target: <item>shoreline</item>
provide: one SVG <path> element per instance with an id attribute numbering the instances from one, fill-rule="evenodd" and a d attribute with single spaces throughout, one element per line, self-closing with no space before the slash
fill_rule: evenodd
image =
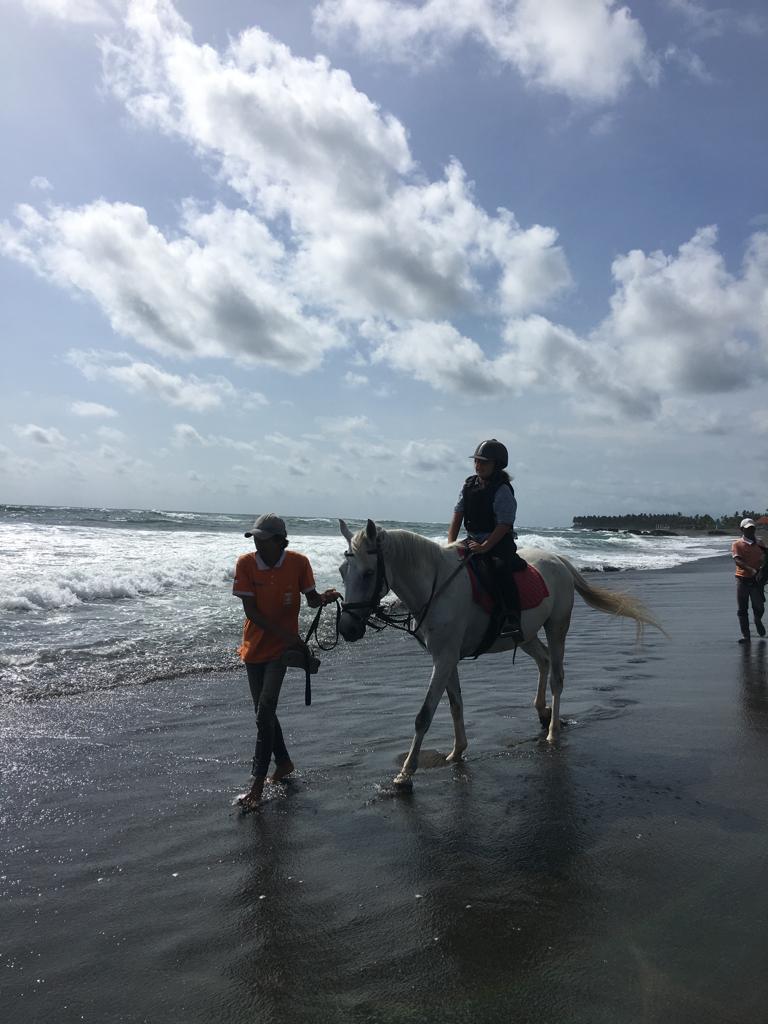
<path id="1" fill-rule="evenodd" d="M 569 1024 L 604 1024 L 636 1020 L 641 1005 L 644 1024 L 700 1024 L 702 1017 L 724 1024 L 763 1024 L 762 935 L 768 904 L 762 882 L 768 821 L 768 643 L 739 649 L 732 578 L 725 556 L 667 570 L 638 570 L 601 577 L 601 586 L 629 590 L 651 607 L 670 637 L 648 630 L 642 647 L 635 645 L 633 625 L 577 604 L 566 648 L 566 679 L 561 711 L 567 723 L 555 748 L 543 743 L 533 707 L 535 668 L 528 657 L 486 656 L 460 665 L 469 748 L 461 765 L 444 764 L 453 731 L 446 700 L 438 707 L 410 797 L 393 793 L 390 782 L 407 749 L 429 676 L 430 660 L 413 639 L 398 633 L 375 634 L 324 656 L 310 708 L 304 708 L 302 673 L 288 673 L 279 716 L 298 772 L 290 782 L 272 788 L 259 811 L 243 817 L 230 803 L 248 778 L 254 726 L 244 672 L 214 674 L 8 708 L 0 732 L 6 799 L 0 822 L 4 850 L 4 1004 L 10 1019 L 100 1024 L 210 1024 L 211 1020 L 402 1024 L 417 1014 L 427 1024 L 518 1019 L 541 1024 L 568 1013 Z"/>
<path id="2" fill-rule="evenodd" d="M 14 695 L 0 702 L 0 707 L 12 706 L 16 703 L 34 705 L 83 697 L 94 694 L 126 690 L 138 690 L 156 685 L 172 685 L 185 682 L 195 683 L 219 676 L 230 678 L 243 669 L 239 660 L 227 666 L 213 666 L 191 669 L 185 672 L 171 671 L 166 673 L 153 675 L 145 679 L 130 679 L 96 687 L 84 686 L 80 689 L 73 689 L 35 694 Z M 647 569 L 632 567 L 617 569 L 579 569 L 593 585 L 601 587 L 613 579 L 620 590 L 625 580 L 649 578 L 669 574 L 726 572 L 732 561 L 729 554 L 705 556 L 673 566 Z M 331 652 L 316 651 L 322 660 Z M 343 639 L 339 638 L 338 645 L 344 645 Z M 301 629 L 305 633 L 306 623 Z M 580 600 L 576 594 L 576 604 Z M 327 612 L 330 622 L 331 612 Z"/>

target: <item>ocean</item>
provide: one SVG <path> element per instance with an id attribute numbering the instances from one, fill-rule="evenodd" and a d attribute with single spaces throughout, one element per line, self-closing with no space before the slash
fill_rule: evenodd
<path id="1" fill-rule="evenodd" d="M 24 702 L 165 680 L 170 682 L 190 675 L 236 668 L 242 620 L 241 604 L 230 594 L 235 560 L 251 543 L 242 536 L 252 520 L 250 514 L 0 505 L 0 702 Z M 531 526 L 518 528 L 518 546 L 539 546 L 565 555 L 580 569 L 661 569 L 728 552 L 730 538 L 650 537 L 616 533 Z M 286 518 L 292 548 L 310 557 L 319 589 L 340 584 L 338 569 L 345 546 L 334 518 Z M 407 528 L 435 540 L 445 539 L 446 524 L 381 521 L 382 528 Z M 322 619 L 326 638 L 333 627 L 330 611 Z M 308 627 L 312 613 L 306 606 L 302 610 L 302 630 Z M 349 519 L 349 526 L 356 530 L 364 523 Z"/>

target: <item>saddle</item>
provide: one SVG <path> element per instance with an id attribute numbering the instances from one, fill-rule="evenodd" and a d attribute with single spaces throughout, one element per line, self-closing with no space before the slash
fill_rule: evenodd
<path id="1" fill-rule="evenodd" d="M 505 621 L 505 611 L 500 595 L 493 568 L 487 557 L 473 559 L 467 562 L 467 570 L 471 586 L 473 600 L 490 618 L 487 630 L 478 648 L 473 655 L 474 659 L 490 648 L 503 633 Z M 535 608 L 549 595 L 547 585 L 538 570 L 524 562 L 525 568 L 511 573 L 518 591 L 521 612 Z M 470 553 L 467 547 L 459 545 L 457 549 L 460 558 L 467 559 Z"/>

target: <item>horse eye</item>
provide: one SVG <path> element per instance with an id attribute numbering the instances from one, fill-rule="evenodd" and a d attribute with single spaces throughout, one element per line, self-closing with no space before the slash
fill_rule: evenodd
<path id="1" fill-rule="evenodd" d="M 374 570 L 366 570 L 363 574 L 364 579 L 365 578 L 370 578 L 374 576 L 375 575 Z"/>

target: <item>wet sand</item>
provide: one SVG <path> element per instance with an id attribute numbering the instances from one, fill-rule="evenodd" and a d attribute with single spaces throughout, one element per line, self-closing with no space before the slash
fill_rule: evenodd
<path id="1" fill-rule="evenodd" d="M 180 680 L 4 709 L 0 746 L 3 777 L 1 974 L 4 1018 L 15 1022 L 411 1022 L 502 1022 L 764 1024 L 768 1016 L 765 962 L 768 936 L 768 643 L 738 647 L 734 581 L 726 558 L 671 571 L 615 574 L 595 580 L 613 589 L 627 588 L 650 604 L 671 638 L 649 632 L 638 650 L 633 627 L 577 604 L 568 645 L 562 713 L 568 723 L 556 748 L 544 744 L 533 708 L 535 665 L 523 655 L 487 657 L 461 666 L 469 751 L 459 767 L 442 763 L 453 736 L 446 702 L 438 709 L 412 796 L 394 795 L 389 783 L 408 746 L 429 673 L 429 660 L 412 639 L 387 632 L 324 655 L 311 709 L 303 705 L 303 677 L 292 672 L 281 702 L 281 719 L 298 772 L 255 813 L 244 817 L 229 803 L 247 782 L 254 730 L 244 673 Z"/>

